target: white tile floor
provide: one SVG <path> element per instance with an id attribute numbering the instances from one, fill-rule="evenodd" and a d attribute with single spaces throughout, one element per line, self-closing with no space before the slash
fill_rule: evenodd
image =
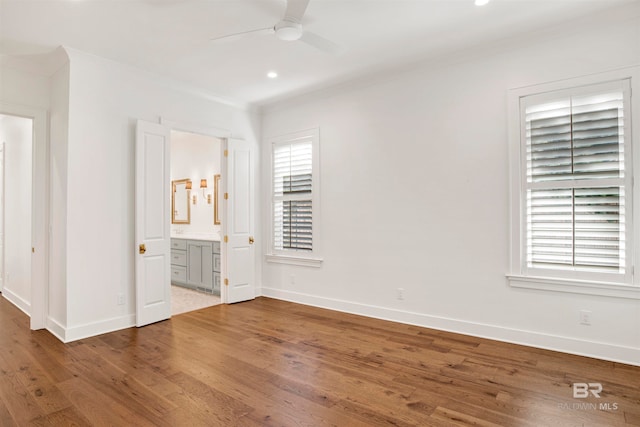
<path id="1" fill-rule="evenodd" d="M 178 286 L 172 285 L 171 305 L 172 311 L 172 315 L 174 315 L 196 310 L 220 304 L 220 297 L 213 295 L 204 293 Z"/>

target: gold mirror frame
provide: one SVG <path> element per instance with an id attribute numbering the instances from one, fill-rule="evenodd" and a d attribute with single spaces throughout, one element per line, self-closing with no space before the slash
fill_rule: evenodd
<path id="1" fill-rule="evenodd" d="M 216 174 L 215 176 L 214 174 L 214 225 L 220 225 L 219 204 L 219 190 L 220 174 Z"/>
<path id="2" fill-rule="evenodd" d="M 180 180 L 176 180 L 172 181 L 171 209 L 172 212 L 171 217 L 171 224 L 190 224 L 190 192 L 191 190 L 187 188 L 191 181 L 190 179 L 184 179 Z M 186 198 L 185 200 L 186 204 L 187 216 L 186 220 L 176 219 L 177 208 L 176 203 L 176 197 L 177 186 L 182 185 L 184 184 L 186 193 Z"/>

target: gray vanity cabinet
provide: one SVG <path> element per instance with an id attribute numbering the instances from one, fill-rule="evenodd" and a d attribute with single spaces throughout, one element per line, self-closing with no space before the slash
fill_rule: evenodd
<path id="1" fill-rule="evenodd" d="M 214 241 L 183 239 L 171 239 L 171 261 L 172 283 L 178 285 L 187 287 L 219 295 L 220 291 L 220 242 Z"/>

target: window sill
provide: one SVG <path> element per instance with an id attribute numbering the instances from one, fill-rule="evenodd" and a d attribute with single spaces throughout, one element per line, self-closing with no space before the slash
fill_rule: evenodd
<path id="1" fill-rule="evenodd" d="M 318 258 L 307 258 L 285 255 L 277 255 L 269 254 L 265 256 L 265 260 L 270 263 L 276 263 L 292 265 L 311 267 L 320 268 L 324 259 Z"/>
<path id="2" fill-rule="evenodd" d="M 610 297 L 633 299 L 640 299 L 640 287 L 636 286 L 603 282 L 577 280 L 515 275 L 507 275 L 510 287 L 552 291 L 579 294 L 594 295 Z"/>

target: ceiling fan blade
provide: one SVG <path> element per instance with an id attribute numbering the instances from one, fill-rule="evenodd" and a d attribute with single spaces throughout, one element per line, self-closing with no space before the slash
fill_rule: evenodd
<path id="1" fill-rule="evenodd" d="M 273 27 L 265 28 L 236 33 L 214 38 L 210 39 L 211 42 L 222 43 L 229 42 L 248 37 L 274 34 L 275 32 L 274 26 Z"/>
<path id="2" fill-rule="evenodd" d="M 326 53 L 333 54 L 338 54 L 344 51 L 344 50 L 341 46 L 314 33 L 305 30 L 303 34 L 299 40 L 310 45 Z"/>
<path id="3" fill-rule="evenodd" d="M 310 0 L 288 0 L 284 20 L 291 20 L 299 24 L 301 23 L 303 17 L 308 5 Z"/>

